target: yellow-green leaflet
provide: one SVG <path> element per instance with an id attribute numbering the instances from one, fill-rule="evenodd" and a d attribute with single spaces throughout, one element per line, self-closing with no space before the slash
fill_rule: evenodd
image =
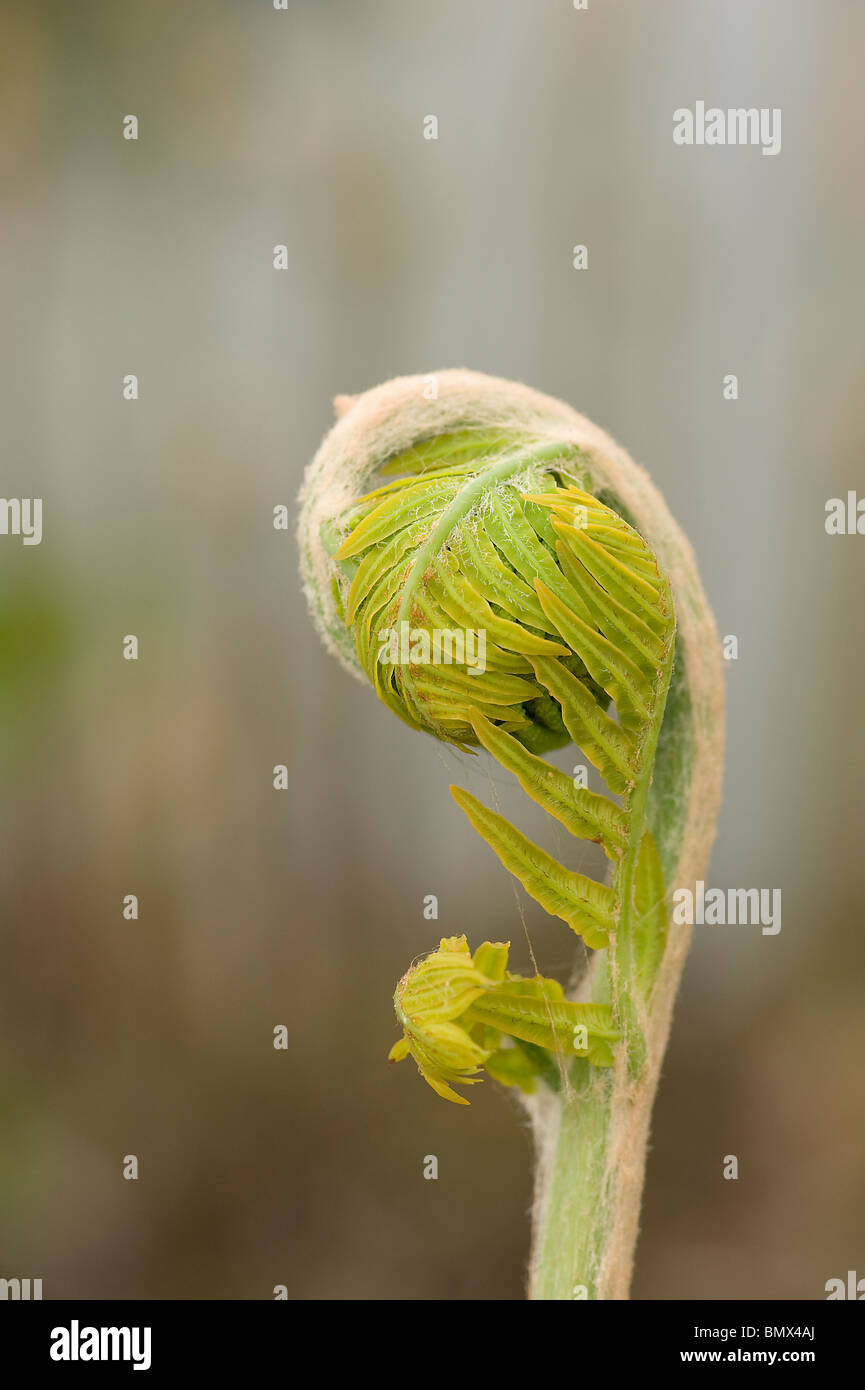
<path id="1" fill-rule="evenodd" d="M 583 685 L 560 663 L 537 657 L 532 663 L 539 682 L 547 688 L 561 706 L 563 720 L 573 740 L 602 774 L 613 792 L 626 793 L 631 787 L 638 768 L 638 751 L 635 739 L 605 714 Z"/>
<path id="2" fill-rule="evenodd" d="M 601 844 L 609 859 L 614 859 L 623 852 L 627 838 L 627 817 L 620 807 L 607 798 L 583 788 L 575 787 L 573 779 L 560 772 L 547 761 L 528 752 L 519 741 L 476 711 L 470 710 L 469 715 L 473 729 L 480 743 L 504 766 L 514 773 L 523 788 L 537 803 L 563 823 L 574 836 Z"/>
<path id="3" fill-rule="evenodd" d="M 641 725 L 647 718 L 651 693 L 650 685 L 637 666 L 613 643 L 573 612 L 539 579 L 535 586 L 542 606 L 572 650 L 578 652 L 595 681 L 610 693 L 617 706 L 622 723 L 630 730 Z"/>
<path id="4" fill-rule="evenodd" d="M 639 984 L 644 995 L 649 996 L 664 953 L 668 929 L 668 920 L 664 877 L 655 841 L 649 831 L 644 830 L 637 859 L 634 882 L 634 963 Z"/>
<path id="5" fill-rule="evenodd" d="M 612 915 L 616 898 L 612 890 L 579 873 L 567 869 L 521 833 L 503 817 L 487 808 L 468 793 L 452 785 L 451 793 L 476 829 L 493 849 L 507 869 L 519 879 L 528 893 L 548 912 L 561 918 L 592 948 L 605 947 L 613 922 Z"/>
<path id="6" fill-rule="evenodd" d="M 480 996 L 466 1010 L 467 1021 L 485 1023 L 511 1036 L 537 1045 L 553 1052 L 563 1047 L 570 1054 L 584 1057 L 595 1065 L 609 1066 L 613 1060 L 610 1044 L 620 1037 L 612 1023 L 612 1014 L 609 1006 L 530 997 L 515 993 L 506 993 L 503 988 Z"/>

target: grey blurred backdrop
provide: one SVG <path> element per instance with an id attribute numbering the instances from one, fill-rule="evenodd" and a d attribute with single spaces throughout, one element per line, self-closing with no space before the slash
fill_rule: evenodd
<path id="1" fill-rule="evenodd" d="M 305 465 L 332 419 L 331 398 L 403 373 L 462 365 L 521 380 L 567 400 L 606 428 L 648 467 L 694 544 L 721 633 L 739 637 L 739 660 L 728 664 L 729 756 L 712 885 L 781 887 L 783 930 L 697 928 L 656 1113 L 634 1296 L 641 1298 L 821 1298 L 826 1279 L 865 1267 L 865 946 L 862 933 L 862 538 L 825 535 L 825 500 L 862 488 L 864 7 L 853 0 L 664 0 L 657 3 L 550 0 L 292 0 L 283 14 L 267 0 L 148 0 L 148 4 L 2 2 L 3 494 L 44 497 L 42 546 L 0 537 L 3 959 L 0 994 L 0 1275 L 43 1278 L 44 1296 L 270 1298 L 279 1283 L 295 1298 L 521 1298 L 532 1164 L 528 1133 L 512 1098 L 486 1082 L 467 1111 L 440 1102 L 410 1067 L 387 1068 L 395 980 L 441 933 L 513 938 L 516 966 L 528 966 L 527 931 L 544 973 L 567 975 L 573 955 L 563 929 L 518 903 L 510 880 L 449 799 L 450 780 L 485 795 L 491 772 L 403 727 L 319 647 L 299 592 L 293 534 L 273 530 L 272 507 L 293 503 Z M 675 147 L 671 113 L 696 102 L 783 109 L 782 150 Z M 124 634 L 139 635 L 139 662 L 120 659 Z M 124 894 L 140 895 L 140 920 L 122 920 Z M 139 375 L 140 400 L 122 400 L 124 374 Z M 290 790 L 272 790 L 275 763 L 288 764 Z M 438 894 L 439 922 L 423 920 L 422 897 Z M 137 144 L 120 137 L 127 113 L 141 121 Z M 739 376 L 740 400 L 722 399 L 724 374 Z M 139 1181 L 121 1179 L 125 1154 L 139 1156 Z M 726 1154 L 739 1156 L 739 1182 L 721 1178 Z M 589 270 L 571 268 L 574 244 L 588 245 Z M 274 244 L 288 246 L 289 270 L 272 269 Z M 439 1156 L 438 1182 L 421 1177 L 426 1154 Z M 289 1052 L 271 1047 L 278 1023 L 289 1027 Z M 423 140 L 425 115 L 438 116 L 439 141 Z"/>

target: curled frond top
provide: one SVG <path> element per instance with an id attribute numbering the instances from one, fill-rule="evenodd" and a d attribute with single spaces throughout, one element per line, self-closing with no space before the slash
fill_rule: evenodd
<path id="1" fill-rule="evenodd" d="M 317 537 L 301 524 L 311 605 L 332 644 L 370 681 L 380 698 L 408 724 L 460 745 L 483 742 L 477 721 L 487 721 L 536 754 L 567 743 L 574 735 L 563 715 L 560 685 L 581 687 L 572 698 L 604 708 L 615 699 L 625 738 L 644 721 L 651 705 L 653 676 L 672 638 L 673 612 L 669 588 L 647 543 L 620 513 L 592 493 L 588 457 L 579 443 L 527 413 L 524 422 L 490 425 L 480 402 L 476 420 L 434 434 L 417 411 L 418 436 L 400 448 L 380 450 L 371 481 L 378 484 L 325 515 L 319 505 Z M 310 478 L 304 517 L 316 514 L 314 480 Z M 322 592 L 322 560 L 328 589 L 326 604 Z"/>

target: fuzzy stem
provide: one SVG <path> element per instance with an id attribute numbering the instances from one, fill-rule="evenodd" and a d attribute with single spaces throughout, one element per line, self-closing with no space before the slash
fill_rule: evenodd
<path id="1" fill-rule="evenodd" d="M 610 1208 L 604 1199 L 611 1114 L 612 1076 L 578 1059 L 573 1068 L 573 1090 L 557 1103 L 558 1113 L 545 1213 L 538 1241 L 530 1296 L 535 1300 L 598 1299 L 598 1274 L 609 1234 Z"/>
<path id="2" fill-rule="evenodd" d="M 652 716 L 640 745 L 641 774 L 625 802 L 631 819 L 631 835 L 614 880 L 619 903 L 619 918 L 614 940 L 595 971 L 593 997 L 605 996 L 611 984 L 614 1010 L 624 1037 L 624 1062 L 612 1076 L 579 1060 L 571 1067 L 571 1085 L 562 1094 L 542 1227 L 537 1238 L 531 1297 L 546 1300 L 601 1298 L 601 1276 L 621 1205 L 626 1202 L 627 1176 L 617 1170 L 617 1155 L 621 1155 L 630 1170 L 641 1171 L 648 1130 L 634 1098 L 647 1081 L 648 1061 L 644 1011 L 640 1006 L 639 987 L 632 971 L 633 901 L 634 874 L 643 831 L 652 770 L 672 672 L 674 647 L 672 638 L 655 686 Z M 628 1139 L 623 1145 L 618 1137 L 624 1128 Z M 636 1243 L 636 1224 L 630 1243 Z"/>

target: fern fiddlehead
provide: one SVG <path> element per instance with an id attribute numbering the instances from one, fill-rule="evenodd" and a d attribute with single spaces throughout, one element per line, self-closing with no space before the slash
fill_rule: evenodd
<path id="1" fill-rule="evenodd" d="M 404 722 L 460 747 L 482 747 L 517 779 L 524 792 L 576 837 L 599 843 L 610 864 L 605 884 L 560 863 L 496 812 L 457 787 L 451 792 L 472 825 L 533 899 L 577 934 L 594 954 L 575 1001 L 554 981 L 509 974 L 506 943 L 483 943 L 471 956 L 466 938 L 449 938 L 401 980 L 394 999 L 403 1034 L 390 1057 L 413 1057 L 424 1079 L 446 1100 L 468 1103 L 456 1089 L 485 1073 L 526 1093 L 540 1150 L 530 1293 L 537 1298 L 627 1298 L 651 1108 L 688 930 L 668 927 L 669 894 L 704 873 L 719 795 L 723 708 L 716 635 L 688 546 L 645 474 L 601 432 L 563 405 L 524 387 L 466 372 L 438 373 L 436 399 L 427 400 L 428 378 L 400 378 L 349 403 L 307 473 L 299 531 L 302 567 L 311 610 L 328 645 Z M 572 740 L 602 774 L 609 796 L 576 786 L 542 756 Z"/>

